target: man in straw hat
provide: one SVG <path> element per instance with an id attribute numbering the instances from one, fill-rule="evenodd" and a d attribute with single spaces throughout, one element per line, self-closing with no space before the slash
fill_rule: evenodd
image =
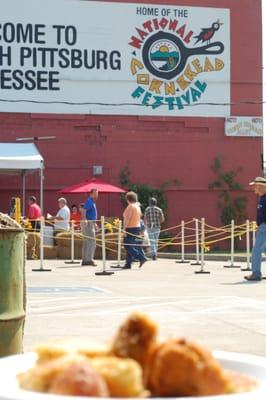
<path id="1" fill-rule="evenodd" d="M 245 279 L 249 281 L 259 281 L 262 279 L 261 274 L 261 268 L 262 254 L 266 249 L 266 178 L 262 177 L 257 177 L 254 181 L 249 184 L 254 187 L 254 193 L 259 196 L 259 200 L 257 208 L 257 220 L 258 230 L 257 230 L 255 243 L 252 252 L 252 271 L 251 275 L 245 276 Z"/>

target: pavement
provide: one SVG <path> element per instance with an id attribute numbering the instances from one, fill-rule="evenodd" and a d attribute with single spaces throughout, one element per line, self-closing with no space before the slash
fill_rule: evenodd
<path id="1" fill-rule="evenodd" d="M 266 281 L 256 282 L 247 282 L 242 278 L 246 273 L 237 268 L 224 268 L 224 261 L 206 261 L 205 270 L 211 274 L 194 274 L 201 267 L 176 263 L 175 260 L 161 259 L 157 261 L 149 261 L 141 269 L 135 263 L 132 270 L 110 269 L 111 262 L 107 262 L 107 269 L 116 272 L 109 276 L 97 276 L 94 272 L 102 270 L 102 262 L 98 261 L 98 267 L 82 267 L 77 264 L 66 264 L 61 260 L 45 260 L 44 267 L 53 269 L 49 272 L 33 272 L 32 268 L 39 268 L 39 261 L 27 261 L 26 267 L 27 287 L 27 312 L 24 342 L 24 351 L 30 351 L 35 344 L 54 338 L 79 337 L 91 337 L 103 340 L 110 339 L 119 325 L 129 313 L 137 310 L 147 313 L 159 324 L 161 337 L 188 337 L 198 341 L 212 349 L 228 351 L 251 353 L 266 356 Z"/>

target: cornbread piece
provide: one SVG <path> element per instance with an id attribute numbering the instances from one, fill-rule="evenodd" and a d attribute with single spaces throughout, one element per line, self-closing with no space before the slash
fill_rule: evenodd
<path id="1" fill-rule="evenodd" d="M 131 359 L 125 359 L 114 357 L 96 357 L 90 360 L 93 368 L 103 377 L 107 384 L 109 392 L 111 397 L 144 397 L 147 393 L 144 388 L 143 384 L 142 375 L 142 370 L 139 364 L 135 361 Z"/>
<path id="2" fill-rule="evenodd" d="M 38 362 L 41 361 L 52 359 L 63 356 L 69 354 L 79 354 L 84 355 L 88 357 L 101 356 L 105 356 L 111 353 L 110 347 L 106 344 L 100 343 L 94 340 L 88 339 L 80 340 L 82 339 L 69 339 L 65 340 L 55 340 L 44 343 L 36 346 L 35 350 L 38 355 Z"/>
<path id="3" fill-rule="evenodd" d="M 211 353 L 197 344 L 184 339 L 172 339 L 155 347 L 150 357 L 147 373 L 147 385 L 153 396 L 159 396 L 163 397 L 174 396 L 195 396 L 214 395 L 232 393 L 234 390 L 232 382 L 228 374 L 223 370 L 218 361 L 214 359 Z"/>

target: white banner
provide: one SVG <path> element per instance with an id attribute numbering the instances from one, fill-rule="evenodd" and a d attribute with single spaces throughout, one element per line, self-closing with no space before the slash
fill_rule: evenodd
<path id="1" fill-rule="evenodd" d="M 230 16 L 229 9 L 142 4 L 107 3 L 103 2 L 64 0 L 0 0 L 1 9 L 0 22 L 0 111 L 15 112 L 107 114 L 225 117 L 230 114 Z"/>
<path id="2" fill-rule="evenodd" d="M 262 137 L 263 135 L 263 119 L 260 117 L 245 117 L 239 116 L 241 117 L 229 117 L 225 119 L 225 135 L 228 136 L 248 136 L 255 137 L 259 136 Z"/>

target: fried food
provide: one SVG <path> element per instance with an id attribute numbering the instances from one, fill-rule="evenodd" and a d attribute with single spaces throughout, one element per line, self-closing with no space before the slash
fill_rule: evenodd
<path id="1" fill-rule="evenodd" d="M 96 357 L 91 360 L 91 364 L 94 369 L 104 378 L 107 384 L 111 397 L 145 397 L 147 393 L 144 388 L 143 384 L 142 375 L 142 370 L 140 366 L 137 362 L 132 359 L 124 359 L 116 357 Z"/>
<path id="2" fill-rule="evenodd" d="M 225 370 L 221 366 L 208 350 L 194 342 L 184 339 L 173 339 L 159 343 L 157 336 L 157 325 L 145 315 L 138 313 L 134 313 L 127 318 L 118 331 L 111 345 L 103 345 L 91 340 L 72 340 L 54 341 L 37 346 L 38 359 L 35 366 L 17 377 L 21 388 L 27 390 L 48 393 L 82 396 L 127 398 L 145 397 L 149 395 L 158 397 L 201 396 L 248 392 L 256 388 L 257 382 L 252 378 L 239 373 Z"/>
<path id="3" fill-rule="evenodd" d="M 67 339 L 65 340 L 55 340 L 44 343 L 39 345 L 35 347 L 35 350 L 38 355 L 38 361 L 41 361 L 53 359 L 69 354 L 79 354 L 84 355 L 88 357 L 103 356 L 108 356 L 111 352 L 110 346 L 106 344 L 100 343 L 94 340 L 90 339 L 80 340 L 82 339 Z"/>
<path id="4" fill-rule="evenodd" d="M 18 375 L 17 377 L 21 388 L 31 391 L 42 392 L 48 392 L 54 378 L 75 363 L 89 363 L 88 359 L 84 356 L 74 354 L 65 356 L 40 362 L 39 362 L 33 367 L 25 372 Z"/>
<path id="5" fill-rule="evenodd" d="M 233 392 L 233 386 L 228 374 L 223 370 L 218 361 L 214 359 L 211 353 L 197 344 L 183 339 L 173 339 L 156 346 L 151 353 L 147 375 L 147 385 L 153 396 L 161 396 L 165 397 L 172 396 L 199 396 L 224 394 Z"/>
<path id="6" fill-rule="evenodd" d="M 135 360 L 144 368 L 145 368 L 151 347 L 156 343 L 158 330 L 157 326 L 150 318 L 143 314 L 139 313 L 132 313 L 122 325 L 119 329 L 114 339 L 112 346 L 112 350 L 115 355 L 119 357 L 131 358 Z"/>
<path id="7" fill-rule="evenodd" d="M 26 390 L 41 392 L 47 392 L 59 394 L 69 394 L 82 395 L 92 396 L 107 397 L 107 394 L 112 397 L 144 397 L 146 392 L 143 385 L 142 376 L 142 370 L 138 363 L 131 359 L 123 359 L 115 357 L 94 357 L 90 359 L 84 356 L 76 354 L 70 354 L 65 356 L 39 362 L 35 366 L 24 373 L 18 375 L 20 387 Z M 104 386 L 101 382 L 104 381 Z M 93 378 L 95 381 L 93 385 Z"/>
<path id="8" fill-rule="evenodd" d="M 65 395 L 85 396 L 102 397 L 109 397 L 109 392 L 105 380 L 90 366 L 87 361 L 85 362 L 74 362 L 70 365 L 63 371 L 57 374 L 52 381 L 48 391 L 49 393 Z"/>

